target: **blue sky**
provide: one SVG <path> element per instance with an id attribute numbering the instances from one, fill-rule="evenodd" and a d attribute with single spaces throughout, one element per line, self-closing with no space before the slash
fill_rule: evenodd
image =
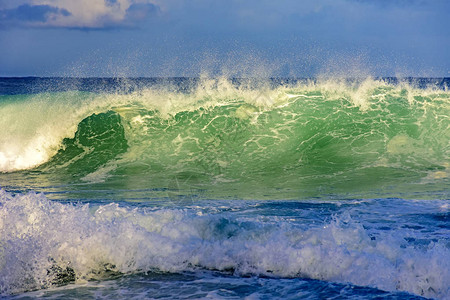
<path id="1" fill-rule="evenodd" d="M 303 77 L 327 75 L 335 76 L 450 76 L 450 1 L 444 0 L 246 0 L 0 0 L 0 76 L 209 76 L 295 76 Z"/>

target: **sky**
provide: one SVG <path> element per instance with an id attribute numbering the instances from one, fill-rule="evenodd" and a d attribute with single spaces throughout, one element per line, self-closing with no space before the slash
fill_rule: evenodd
<path id="1" fill-rule="evenodd" d="M 445 0 L 216 0 L 0 0 L 0 76 L 39 76 L 124 77 L 220 76 L 239 77 L 301 77 L 324 76 L 399 76 L 450 77 L 450 1 Z"/>

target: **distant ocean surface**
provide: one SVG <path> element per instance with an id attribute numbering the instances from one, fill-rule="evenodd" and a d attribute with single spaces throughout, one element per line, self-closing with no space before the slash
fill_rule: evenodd
<path id="1" fill-rule="evenodd" d="M 33 78 L 0 78 L 0 297 L 15 299 L 51 298 L 56 299 L 189 298 L 246 299 L 418 299 L 423 298 L 450 299 L 450 78 L 280 79 L 175 78 Z"/>

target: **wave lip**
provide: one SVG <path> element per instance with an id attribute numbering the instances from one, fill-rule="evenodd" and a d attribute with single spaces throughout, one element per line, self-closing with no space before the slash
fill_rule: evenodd
<path id="1" fill-rule="evenodd" d="M 231 272 L 236 276 L 245 275 L 262 275 L 272 277 L 298 277 L 368 286 L 390 291 L 404 291 L 428 297 L 447 298 L 450 294 L 450 250 L 444 240 L 432 242 L 425 246 L 407 244 L 402 232 L 381 233 L 375 238 L 358 222 L 345 213 L 335 216 L 333 220 L 320 226 L 300 227 L 282 220 L 274 223 L 258 218 L 242 218 L 227 214 L 202 214 L 189 210 L 164 208 L 154 209 L 127 208 L 112 204 L 96 207 L 85 205 L 69 205 L 49 201 L 44 195 L 32 193 L 14 196 L 6 191 L 0 191 L 0 228 L 1 236 L 0 253 L 0 287 L 3 295 L 48 287 L 57 284 L 104 278 L 116 274 L 126 274 L 156 270 L 167 272 L 193 271 L 203 269 Z"/>

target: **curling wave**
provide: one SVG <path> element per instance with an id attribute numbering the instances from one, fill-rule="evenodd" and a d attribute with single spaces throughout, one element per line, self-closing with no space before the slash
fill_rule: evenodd
<path id="1" fill-rule="evenodd" d="M 268 188 L 275 188 L 286 191 L 285 198 L 297 197 L 300 189 L 307 195 L 317 194 L 319 186 L 323 193 L 352 193 L 354 188 L 372 190 L 418 191 L 424 188 L 441 191 L 448 187 L 450 170 L 450 96 L 447 90 L 433 87 L 419 89 L 407 84 L 391 84 L 382 80 L 367 80 L 357 84 L 329 81 L 320 83 L 314 82 L 272 87 L 265 86 L 251 87 L 233 84 L 227 80 L 202 81 L 193 89 L 179 91 L 157 88 L 148 88 L 126 93 L 57 92 L 32 95 L 3 96 L 0 106 L 2 131 L 0 135 L 0 171 L 5 172 L 30 170 L 34 172 L 65 173 L 64 181 L 103 182 L 122 176 L 140 178 L 144 185 L 136 184 L 135 188 L 159 188 L 167 186 L 167 181 L 174 178 L 190 181 L 189 186 L 201 185 L 200 189 L 214 185 L 223 190 L 237 190 L 236 194 L 246 198 L 239 192 L 255 185 L 262 191 L 255 197 L 264 197 Z"/>

